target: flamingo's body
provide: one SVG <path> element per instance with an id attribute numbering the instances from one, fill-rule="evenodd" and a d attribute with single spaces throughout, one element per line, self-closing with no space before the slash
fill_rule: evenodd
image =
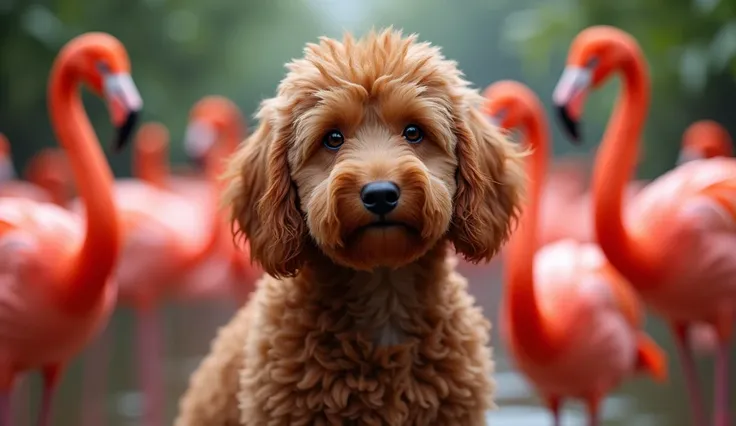
<path id="1" fill-rule="evenodd" d="M 119 145 L 123 144 L 132 125 L 131 117 L 140 107 L 140 100 L 129 76 L 129 63 L 124 48 L 116 38 L 102 33 L 88 33 L 74 39 L 64 47 L 54 63 L 49 86 L 49 105 L 54 129 L 61 144 L 67 150 L 81 195 L 91 215 L 84 220 L 58 206 L 21 198 L 0 198 L 0 394 L 2 398 L 0 424 L 7 424 L 8 395 L 17 376 L 31 370 L 40 369 L 44 374 L 44 392 L 39 424 L 48 426 L 53 392 L 61 372 L 71 359 L 107 321 L 115 303 L 117 289 L 110 277 L 118 252 L 118 224 L 110 190 L 112 174 L 82 108 L 77 86 L 82 80 L 119 107 L 112 120 L 120 129 Z"/>
<path id="2" fill-rule="evenodd" d="M 53 200 L 52 195 L 50 194 L 42 188 L 30 182 L 19 180 L 10 180 L 12 181 L 0 182 L 0 198 L 18 198 L 29 199 L 41 203 L 51 203 Z"/>
<path id="3" fill-rule="evenodd" d="M 728 403 L 728 348 L 732 337 L 736 308 L 736 158 L 701 159 L 688 162 L 653 181 L 633 199 L 624 204 L 622 193 L 635 164 L 638 144 L 649 103 L 650 87 L 647 67 L 638 43 L 629 34 L 612 27 L 598 26 L 580 32 L 571 47 L 566 68 L 553 96 L 571 136 L 577 137 L 577 123 L 587 91 L 602 84 L 615 71 L 620 72 L 623 82 L 621 99 L 612 117 L 597 156 L 593 182 L 596 232 L 601 247 L 611 264 L 625 276 L 649 304 L 672 324 L 676 334 L 693 409 L 693 425 L 705 425 L 706 420 L 686 330 L 693 324 L 708 323 L 716 329 L 719 339 L 716 374 L 716 426 L 729 426 Z"/>
<path id="4" fill-rule="evenodd" d="M 69 360 L 106 321 L 115 302 L 116 287 L 110 283 L 104 286 L 104 293 L 90 310 L 83 315 L 65 309 L 59 302 L 64 285 L 61 279 L 63 265 L 72 263 L 84 240 L 83 221 L 62 208 L 50 203 L 39 203 L 32 200 L 20 198 L 0 199 L 0 286 L 3 290 L 0 294 L 0 325 L 3 330 L 0 334 L 0 360 L 5 360 L 0 367 L 0 389 L 8 385 L 14 377 L 7 364 L 12 364 L 17 371 L 24 371 L 34 367 L 51 365 L 56 360 Z M 45 315 L 28 315 L 32 312 L 43 312 Z"/>
<path id="5" fill-rule="evenodd" d="M 655 310 L 671 321 L 685 323 L 708 320 L 716 325 L 730 328 L 735 318 L 731 312 L 725 319 L 718 318 L 719 305 L 728 311 L 736 307 L 736 160 L 731 158 L 714 158 L 691 161 L 676 168 L 650 183 L 633 201 L 627 211 L 627 226 L 638 245 L 651 247 L 652 251 L 658 252 L 659 261 L 669 266 L 663 270 L 657 283 L 639 288 L 641 295 Z"/>
<path id="6" fill-rule="evenodd" d="M 116 180 L 114 191 L 116 203 L 120 212 L 123 227 L 125 231 L 125 240 L 118 265 L 116 275 L 120 288 L 120 303 L 143 307 L 160 302 L 179 276 L 196 261 L 209 243 L 209 236 L 206 231 L 191 224 L 200 223 L 208 218 L 205 206 L 199 205 L 181 196 L 154 187 L 133 179 Z"/>
<path id="7" fill-rule="evenodd" d="M 536 250 L 537 224 L 548 151 L 548 129 L 541 104 L 536 96 L 524 85 L 511 81 L 502 81 L 492 84 L 487 91 L 487 106 L 491 116 L 503 117 L 498 121 L 504 128 L 521 128 L 533 150 L 530 161 L 531 198 L 517 231 L 512 237 L 506 254 L 507 270 L 506 286 L 503 304 L 503 336 L 517 365 L 532 382 L 554 413 L 555 425 L 559 424 L 559 407 L 562 400 L 569 398 L 581 398 L 587 403 L 590 413 L 590 425 L 598 425 L 598 405 L 605 396 L 624 379 L 641 370 L 647 371 L 660 380 L 666 376 L 666 356 L 642 330 L 643 314 L 638 300 L 627 282 L 606 263 L 604 255 L 595 244 L 565 238 Z"/>

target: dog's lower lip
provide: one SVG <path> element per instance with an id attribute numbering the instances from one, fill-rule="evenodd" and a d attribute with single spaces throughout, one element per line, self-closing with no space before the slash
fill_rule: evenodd
<path id="1" fill-rule="evenodd" d="M 416 231 L 413 227 L 401 222 L 385 220 L 378 220 L 365 225 L 360 227 L 359 230 L 365 230 L 373 228 L 382 229 L 396 227 L 400 227 L 405 229 L 409 231 Z"/>
<path id="2" fill-rule="evenodd" d="M 376 221 L 365 226 L 368 227 L 376 227 L 381 228 L 388 227 L 403 226 L 407 226 L 401 223 L 388 221 Z"/>

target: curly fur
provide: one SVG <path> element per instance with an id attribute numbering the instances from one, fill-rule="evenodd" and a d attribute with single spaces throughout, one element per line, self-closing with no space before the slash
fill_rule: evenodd
<path id="1" fill-rule="evenodd" d="M 307 46 L 304 58 L 292 61 L 275 97 L 264 101 L 258 114 L 259 126 L 231 159 L 225 178 L 230 182 L 223 201 L 232 207 L 236 233 L 249 240 L 251 255 L 267 272 L 247 305 L 215 340 L 212 350 L 195 374 L 181 403 L 177 425 L 346 425 L 482 425 L 485 411 L 493 406 L 492 360 L 489 346 L 489 324 L 466 290 L 466 281 L 454 271 L 455 259 L 448 250 L 450 244 L 470 262 L 488 261 L 506 240 L 517 214 L 522 189 L 521 152 L 479 113 L 480 95 L 469 87 L 455 63 L 444 58 L 439 49 L 390 29 L 355 40 L 347 34 L 342 42 L 326 38 Z M 400 204 L 386 218 L 404 225 L 377 229 L 368 226 L 377 219 L 360 204 L 360 188 L 373 180 L 393 180 L 401 190 Z M 346 141 L 338 151 L 327 150 L 322 143 L 323 135 L 332 129 L 341 129 Z M 420 126 L 426 135 L 420 144 L 410 144 L 400 136 L 408 123 Z M 232 384 L 236 369 L 240 373 L 239 386 Z"/>

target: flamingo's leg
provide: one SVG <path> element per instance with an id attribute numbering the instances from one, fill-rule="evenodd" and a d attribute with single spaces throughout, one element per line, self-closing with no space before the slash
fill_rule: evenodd
<path id="1" fill-rule="evenodd" d="M 143 418 L 141 424 L 145 426 L 159 426 L 164 424 L 162 408 L 164 403 L 163 396 L 164 390 L 162 372 L 161 328 L 159 322 L 159 313 L 152 304 L 147 304 L 137 310 L 137 330 L 138 366 L 140 374 L 139 378 L 143 394 Z"/>
<path id="2" fill-rule="evenodd" d="M 108 371 L 111 340 L 110 328 L 106 327 L 88 349 L 85 358 L 83 366 L 82 393 L 81 409 L 82 421 L 82 426 L 104 426 L 106 420 L 105 399 L 107 392 L 107 377 Z"/>
<path id="3" fill-rule="evenodd" d="M 560 414 L 561 406 L 561 402 L 560 398 L 556 397 L 547 397 L 547 404 L 550 410 L 553 417 L 553 426 L 561 426 L 561 412 Z"/>
<path id="4" fill-rule="evenodd" d="M 722 312 L 716 323 L 716 329 L 718 333 L 718 343 L 715 363 L 715 390 L 714 397 L 715 401 L 714 414 L 714 426 L 730 426 L 729 400 L 730 396 L 729 381 L 729 358 L 730 342 L 733 334 L 734 318 L 730 311 Z"/>
<path id="5" fill-rule="evenodd" d="M 692 426 L 706 426 L 707 422 L 705 407 L 694 360 L 691 346 L 688 339 L 687 326 L 683 324 L 675 324 L 673 327 L 678 352 L 686 384 L 691 410 Z"/>
<path id="6" fill-rule="evenodd" d="M 30 410 L 30 396 L 31 392 L 30 382 L 27 377 L 22 377 L 17 382 L 16 386 L 14 386 L 13 394 L 11 398 L 11 416 L 14 420 L 14 425 L 23 426 L 29 426 L 31 423 L 29 416 Z"/>
<path id="7" fill-rule="evenodd" d="M 0 365 L 0 426 L 13 426 L 12 417 L 11 403 L 14 386 L 16 381 L 16 375 L 9 366 L 13 364 L 7 360 L 1 360 L 3 361 Z"/>
<path id="8" fill-rule="evenodd" d="M 589 398 L 587 404 L 589 420 L 588 425 L 591 426 L 600 426 L 600 407 L 602 398 L 596 395 Z"/>
<path id="9" fill-rule="evenodd" d="M 50 426 L 52 417 L 51 414 L 52 412 L 54 396 L 58 386 L 61 375 L 62 367 L 59 365 L 49 365 L 51 366 L 44 367 L 42 372 L 43 376 L 42 401 L 41 408 L 38 419 L 37 426 Z"/>
<path id="10" fill-rule="evenodd" d="M 714 426 L 730 426 L 729 417 L 729 378 L 728 374 L 729 352 L 730 345 L 725 341 L 720 341 L 718 347 L 718 351 L 716 355 L 715 378 L 715 399 L 714 422 Z"/>
<path id="11" fill-rule="evenodd" d="M 0 426 L 11 426 L 11 415 L 10 404 L 11 394 L 10 390 L 5 390 L 0 393 Z"/>

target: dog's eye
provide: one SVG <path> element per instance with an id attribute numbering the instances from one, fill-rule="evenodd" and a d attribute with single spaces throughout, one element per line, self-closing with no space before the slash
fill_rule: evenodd
<path id="1" fill-rule="evenodd" d="M 418 143 L 422 141 L 424 134 L 422 130 L 418 126 L 414 125 L 408 125 L 404 130 L 402 136 L 410 143 Z"/>
<path id="2" fill-rule="evenodd" d="M 344 140 L 344 136 L 340 131 L 336 130 L 331 130 L 326 133 L 323 139 L 323 143 L 326 148 L 333 150 L 338 150 L 342 144 L 343 146 Z"/>

